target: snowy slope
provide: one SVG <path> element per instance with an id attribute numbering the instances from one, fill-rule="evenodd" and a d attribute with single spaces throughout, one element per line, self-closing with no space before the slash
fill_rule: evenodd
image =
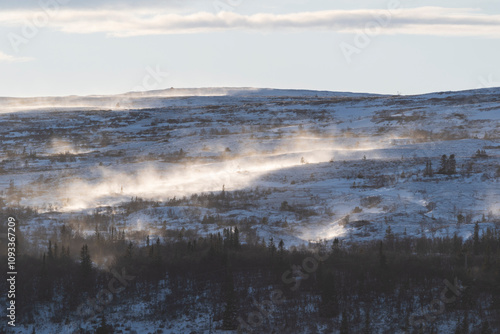
<path id="1" fill-rule="evenodd" d="M 366 94 L 245 88 L 205 88 L 201 89 L 175 89 L 108 96 L 29 98 L 0 98 L 0 206 L 32 208 L 35 212 L 20 223 L 33 251 L 43 247 L 54 231 L 66 223 L 85 236 L 94 233 L 95 225 L 82 223 L 84 217 L 98 213 L 112 217 L 113 224 L 97 226 L 104 235 L 113 229 L 124 230 L 131 235 L 167 238 L 170 231 L 184 230 L 186 234 L 205 235 L 235 224 L 242 227 L 242 240 L 250 242 L 252 237 L 283 239 L 287 247 L 324 239 L 341 238 L 346 243 L 383 238 L 389 226 L 396 236 L 409 235 L 435 237 L 457 234 L 467 238 L 471 235 L 475 222 L 479 220 L 481 229 L 498 228 L 500 219 L 500 89 L 437 93 L 415 96 L 389 96 Z M 202 315 L 178 320 L 162 333 L 203 333 L 209 318 Z M 456 156 L 456 173 L 448 175 L 438 173 L 443 154 Z M 133 321 L 123 323 L 123 333 L 153 331 L 156 325 Z M 73 325 L 43 324 L 36 333 L 72 333 Z M 210 195 L 220 195 L 223 191 L 233 197 L 224 204 L 210 202 Z M 123 305 L 128 310 L 141 313 L 140 305 Z M 434 175 L 423 175 L 429 161 Z M 31 332 L 31 328 L 18 328 L 18 333 Z M 144 199 L 139 206 L 131 198 Z"/>

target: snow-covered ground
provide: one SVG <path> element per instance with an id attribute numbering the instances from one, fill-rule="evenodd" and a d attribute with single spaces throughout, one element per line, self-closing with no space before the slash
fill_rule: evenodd
<path id="1" fill-rule="evenodd" d="M 183 89 L 105 96 L 24 99 L 0 98 L 0 205 L 32 207 L 39 212 L 20 224 L 33 249 L 44 246 L 52 228 L 77 221 L 83 215 L 101 212 L 114 216 L 113 225 L 99 227 L 104 234 L 114 228 L 127 231 L 144 231 L 148 235 L 164 237 L 167 230 L 185 229 L 202 235 L 223 229 L 225 220 L 238 224 L 250 220 L 258 236 L 284 240 L 286 246 L 305 244 L 311 240 L 341 238 L 345 243 L 383 238 L 389 225 L 395 235 L 440 236 L 457 234 L 470 237 L 475 222 L 479 220 L 481 229 L 496 226 L 500 220 L 500 89 L 438 93 L 416 96 L 398 96 L 306 91 L 213 88 L 193 90 Z M 456 156 L 456 173 L 451 175 L 437 174 L 443 154 Z M 235 196 L 218 207 L 198 199 L 211 193 L 219 195 L 224 191 Z M 121 205 L 136 197 L 157 202 L 129 212 Z M 95 226 L 72 226 L 81 233 L 94 233 Z M 428 162 L 432 162 L 433 176 L 423 175 Z M 164 333 L 188 333 L 187 329 L 165 329 Z M 203 218 L 218 215 L 218 221 L 213 223 Z M 207 319 L 191 319 L 193 324 Z M 135 329 L 145 333 L 151 329 Z"/>

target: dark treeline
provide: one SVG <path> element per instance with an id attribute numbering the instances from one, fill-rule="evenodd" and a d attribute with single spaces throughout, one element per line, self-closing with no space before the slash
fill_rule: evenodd
<path id="1" fill-rule="evenodd" d="M 112 333 L 115 326 L 109 315 L 127 303 L 147 302 L 148 310 L 140 319 L 161 320 L 166 323 L 191 312 L 211 315 L 207 328 L 239 329 L 239 331 L 289 333 L 311 330 L 321 323 L 331 331 L 339 330 L 343 333 L 378 333 L 382 314 L 392 328 L 408 333 L 438 333 L 437 322 L 453 318 L 455 333 L 489 333 L 500 328 L 500 232 L 489 229 L 480 233 L 477 224 L 473 237 L 467 240 L 457 236 L 430 239 L 425 237 L 415 238 L 394 236 L 388 227 L 384 240 L 346 245 L 337 239 L 287 249 L 283 241 L 257 239 L 247 243 L 243 226 L 226 228 L 223 232 L 204 236 L 192 235 L 188 237 L 179 232 L 175 238 L 147 238 L 143 240 L 130 240 L 125 232 L 98 233 L 83 238 L 64 225 L 40 254 L 23 254 L 23 238 L 18 243 L 18 277 L 16 299 L 20 323 L 33 323 L 44 306 L 50 305 L 53 311 L 51 321 L 58 322 L 77 320 L 95 322 L 97 333 Z M 441 311 L 434 310 L 434 320 L 424 312 L 439 297 L 446 301 Z M 443 296 L 444 279 L 457 288 L 458 292 L 449 287 Z M 96 305 L 88 306 L 88 298 L 96 298 Z M 0 288 L 5 291 L 6 283 L 2 280 Z M 109 293 L 115 295 L 112 301 L 107 297 Z M 110 283 L 118 274 L 124 282 L 116 279 Z M 3 254 L 1 261 L 7 263 Z"/>

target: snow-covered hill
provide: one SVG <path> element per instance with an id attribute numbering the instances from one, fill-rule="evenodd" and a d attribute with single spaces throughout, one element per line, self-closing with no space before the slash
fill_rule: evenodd
<path id="1" fill-rule="evenodd" d="M 34 232 L 56 221 L 60 223 L 72 215 L 119 204 L 136 196 L 161 202 L 159 207 L 124 215 L 122 229 L 145 228 L 158 235 L 164 229 L 204 229 L 203 216 L 216 214 L 236 220 L 251 217 L 268 219 L 268 225 L 254 227 L 260 235 L 278 234 L 291 244 L 337 236 L 359 239 L 382 236 L 389 224 L 396 233 L 437 234 L 470 233 L 470 224 L 457 225 L 457 215 L 468 216 L 467 223 L 479 220 L 492 223 L 498 220 L 500 192 L 497 174 L 500 144 L 500 89 L 439 93 L 416 96 L 390 96 L 310 91 L 213 88 L 209 89 L 179 89 L 113 96 L 14 99 L 2 98 L 0 185 L 5 203 L 36 207 L 40 214 L 25 226 L 26 230 Z M 227 191 L 252 191 L 256 188 L 268 190 L 269 194 L 261 198 L 237 201 L 222 210 L 198 207 L 198 215 L 190 213 L 190 196 L 208 192 L 220 192 L 223 188 Z M 457 174 L 437 175 L 442 154 L 456 156 Z M 181 205 L 171 206 L 166 202 L 173 197 L 187 196 Z M 434 176 L 423 176 L 427 161 L 432 163 Z M 362 206 L 371 196 L 378 196 L 376 205 Z M 487 157 L 475 157 L 477 150 L 485 150 Z"/>
<path id="2" fill-rule="evenodd" d="M 397 236 L 470 236 L 475 222 L 479 221 L 481 229 L 499 226 L 500 216 L 500 89 L 437 93 L 415 96 L 390 96 L 367 94 L 243 88 L 205 88 L 201 89 L 175 89 L 108 96 L 29 98 L 0 98 L 0 208 L 15 208 L 20 215 L 20 225 L 32 252 L 47 246 L 47 242 L 64 223 L 80 234 L 124 232 L 142 244 L 145 236 L 165 238 L 173 232 L 182 231 L 183 235 L 206 235 L 230 225 L 241 226 L 243 242 L 254 242 L 256 238 L 283 239 L 287 247 L 325 239 L 341 238 L 346 243 L 383 238 L 389 228 Z M 84 218 L 101 215 L 112 217 L 98 224 L 90 223 Z M 448 165 L 454 160 L 455 167 L 440 173 L 444 154 Z M 228 196 L 222 201 L 213 197 L 223 192 Z M 99 259 L 95 265 L 104 266 L 107 259 Z"/>

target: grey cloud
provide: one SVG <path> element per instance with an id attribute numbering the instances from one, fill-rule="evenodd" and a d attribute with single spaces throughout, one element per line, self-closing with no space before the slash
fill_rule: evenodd
<path id="1" fill-rule="evenodd" d="M 246 15 L 229 12 L 216 13 L 200 12 L 189 14 L 174 14 L 166 10 L 142 8 L 114 10 L 108 9 L 62 9 L 50 17 L 47 24 L 51 28 L 69 33 L 104 33 L 110 36 L 120 37 L 165 34 L 202 33 L 230 30 L 262 31 L 299 30 L 319 30 L 349 33 L 361 32 L 371 29 L 377 28 L 377 33 L 388 34 L 459 35 L 457 36 L 469 35 L 491 37 L 495 38 L 500 37 L 500 15 L 492 15 L 482 14 L 472 9 L 451 9 L 439 7 L 422 7 L 418 8 L 386 10 L 338 10 L 284 14 L 274 14 L 266 13 Z M 30 15 L 36 15 L 36 11 L 21 10 L 0 11 L 0 25 L 9 26 L 18 26 L 23 24 Z"/>

